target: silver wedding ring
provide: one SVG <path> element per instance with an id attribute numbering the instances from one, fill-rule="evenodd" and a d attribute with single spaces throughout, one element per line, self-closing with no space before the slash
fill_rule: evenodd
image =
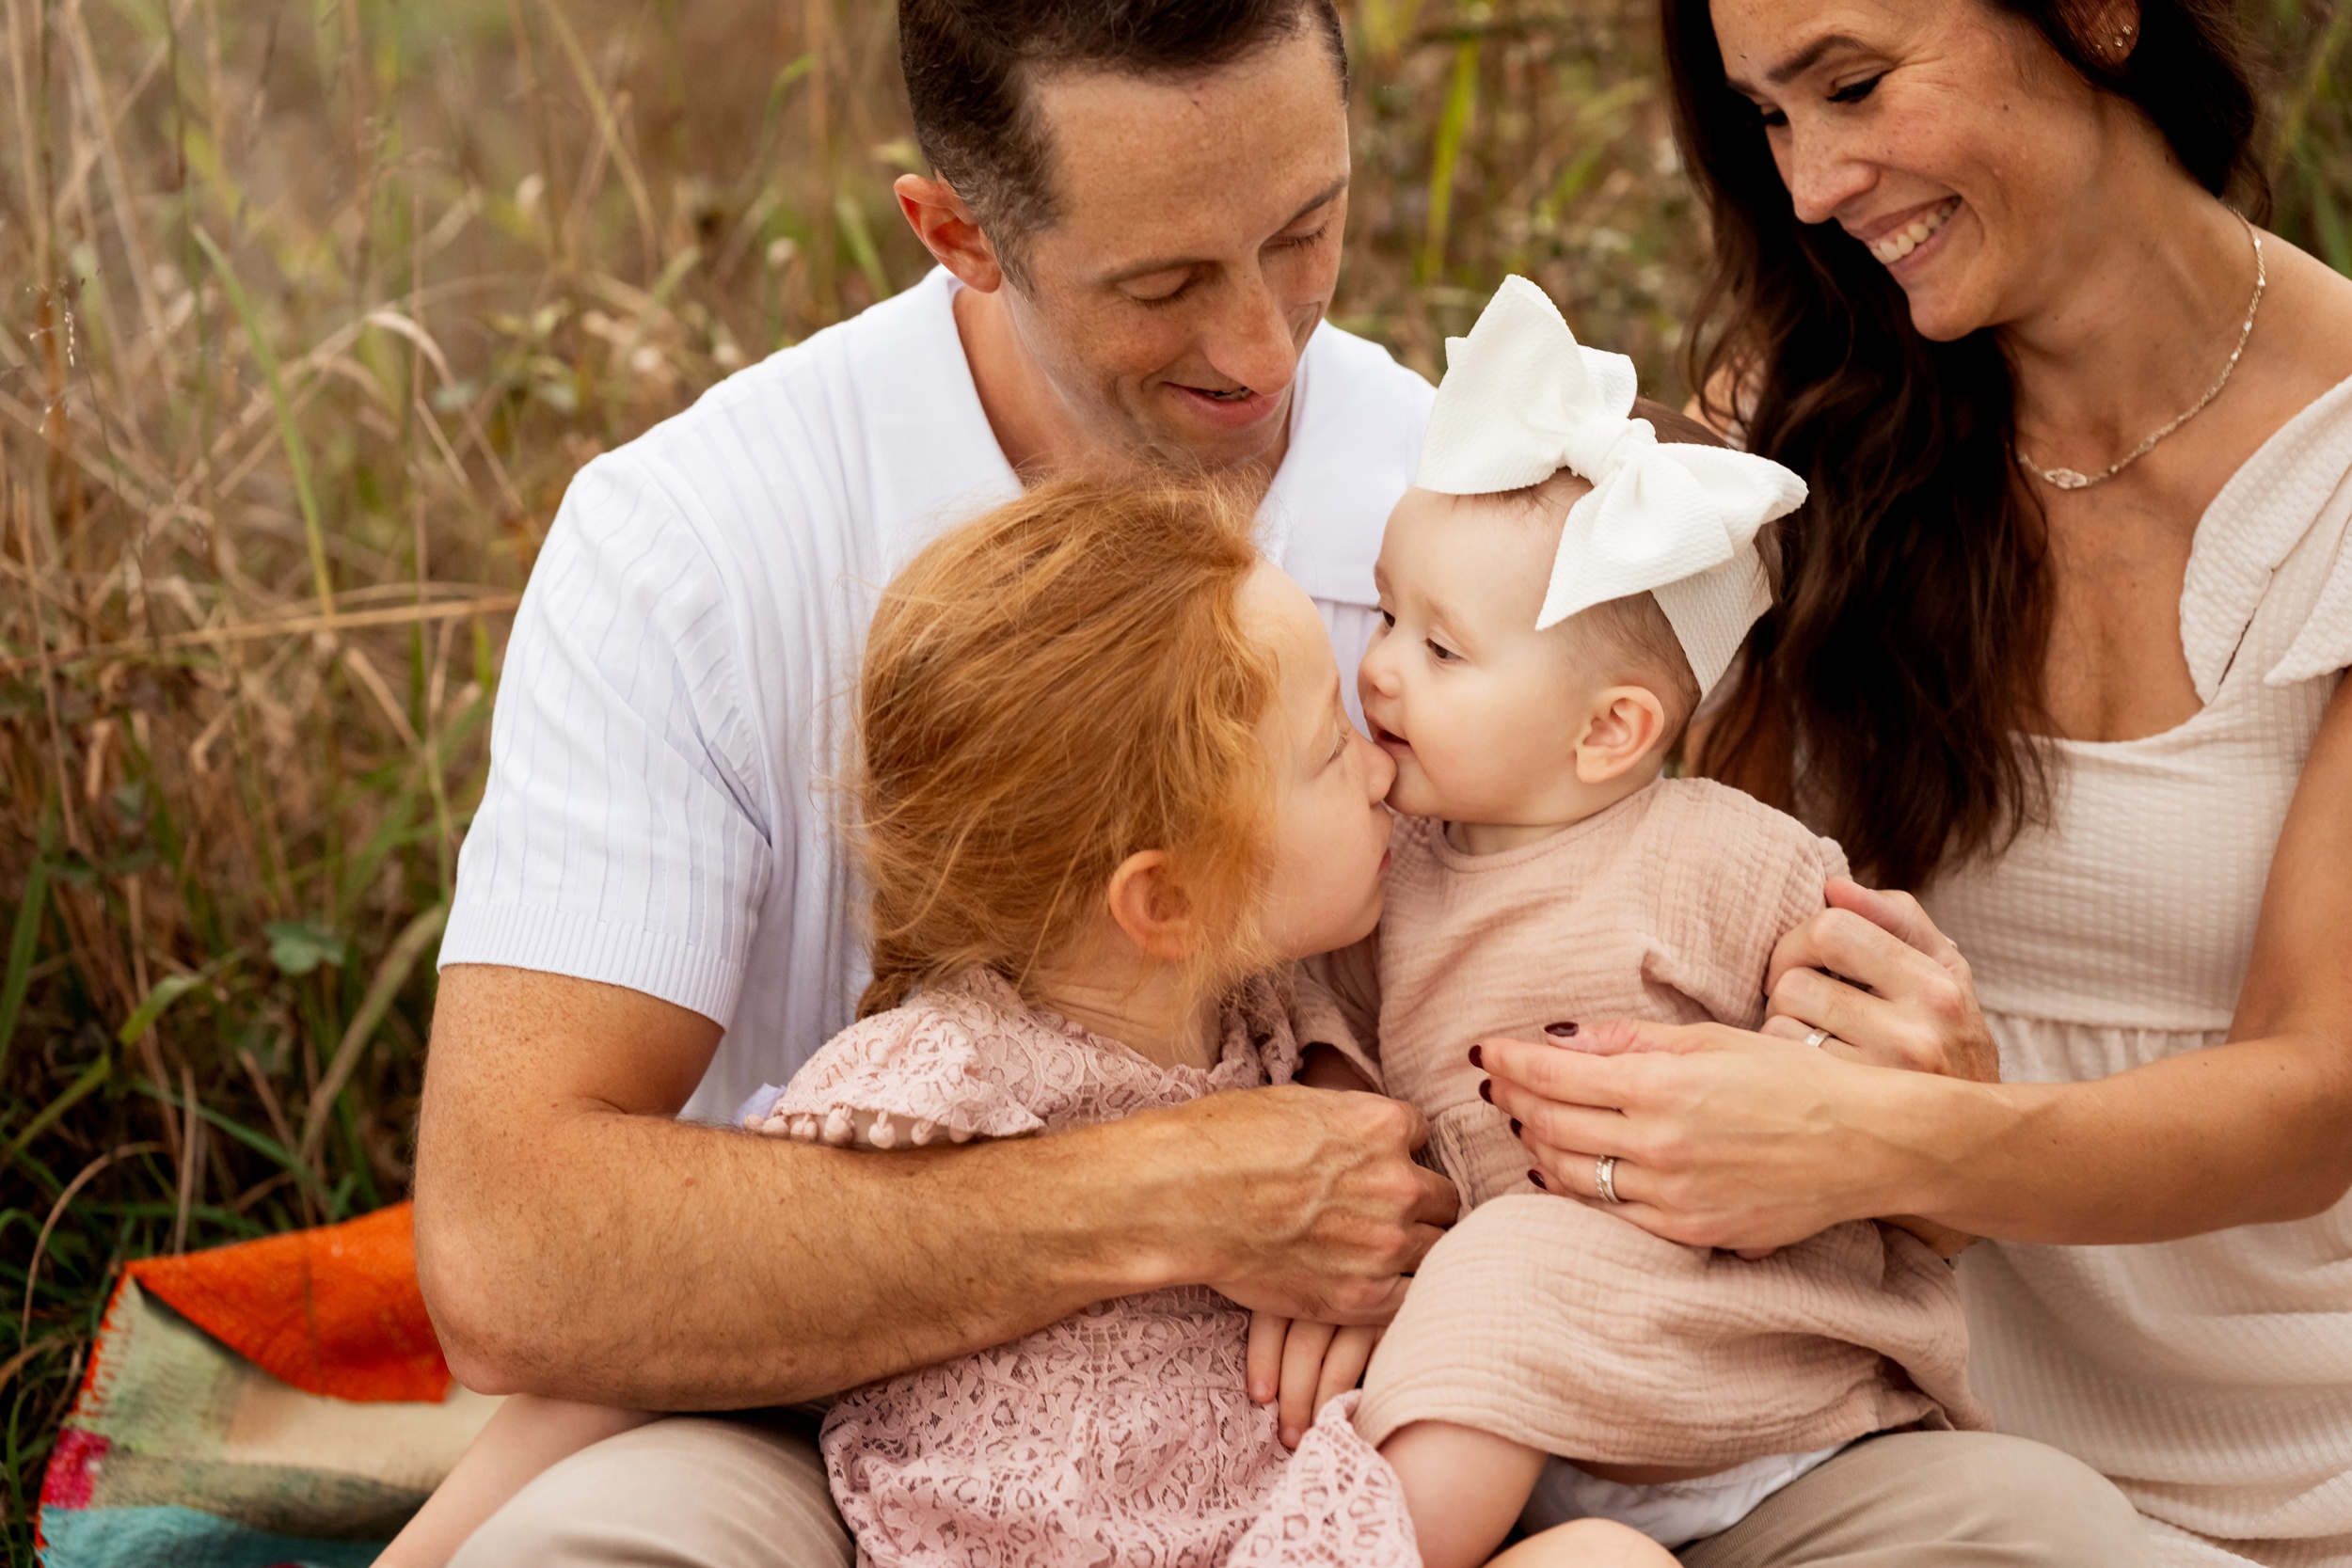
<path id="1" fill-rule="evenodd" d="M 1804 1037 L 1804 1042 L 1807 1047 L 1821 1048 L 1831 1037 L 1831 1032 L 1826 1028 L 1815 1027 Z"/>
<path id="2" fill-rule="evenodd" d="M 1602 1201 L 1611 1204 L 1616 1204 L 1622 1201 L 1614 1187 L 1614 1171 L 1619 1159 L 1615 1155 L 1597 1158 L 1595 1175 L 1597 1195 Z"/>

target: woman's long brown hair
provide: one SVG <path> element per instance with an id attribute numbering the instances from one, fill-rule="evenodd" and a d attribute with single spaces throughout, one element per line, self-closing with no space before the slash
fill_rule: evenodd
<path id="1" fill-rule="evenodd" d="M 1708 410 L 1740 426 L 1748 448 L 1794 468 L 1812 487 L 1809 504 L 1782 527 L 1781 595 L 1756 628 L 1738 683 L 1701 747 L 1696 768 L 1801 815 L 1840 840 L 1858 872 L 1886 886 L 1923 886 L 1941 867 L 2000 849 L 2046 813 L 2050 788 L 2039 694 L 2052 615 L 2042 511 L 2015 478 L 2012 372 L 1991 330 L 1938 344 L 1915 331 L 1903 292 L 1862 245 L 1836 225 L 1798 223 L 1755 106 L 1728 87 L 1708 0 L 1662 0 L 1662 24 L 1677 144 L 1712 215 L 1714 258 L 1684 350 L 1691 383 L 1717 395 L 1736 386 L 1739 407 Z M 2073 22 L 2091 8 L 2075 0 L 1956 0 L 2030 24 L 2086 81 L 2139 105 L 2195 180 L 2262 217 L 2268 190 L 2252 153 L 2258 112 L 2244 45 L 2228 0 L 2142 0 L 2137 44 L 2121 68 L 2093 54 Z"/>

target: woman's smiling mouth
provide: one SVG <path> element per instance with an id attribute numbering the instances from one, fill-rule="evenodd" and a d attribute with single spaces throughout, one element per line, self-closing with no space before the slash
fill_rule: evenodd
<path id="1" fill-rule="evenodd" d="M 1868 247 L 1874 258 L 1890 267 L 1904 260 L 1940 230 L 1960 207 L 1962 199 L 1955 195 L 1929 212 L 1868 243 Z"/>

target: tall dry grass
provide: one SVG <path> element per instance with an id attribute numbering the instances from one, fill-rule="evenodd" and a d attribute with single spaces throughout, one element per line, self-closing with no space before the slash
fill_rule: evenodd
<path id="1" fill-rule="evenodd" d="M 319 0 L 308 7 L 199 0 L 6 0 L 0 101 L 0 1500 L 9 1558 L 24 1557 L 39 1471 L 120 1260 L 363 1212 L 400 1195 L 454 854 L 483 780 L 485 737 L 508 615 L 571 472 L 729 372 L 912 281 L 924 262 L 889 203 L 888 179 L 914 161 L 881 0 Z M 1671 396 L 1673 346 L 1704 245 L 1657 100 L 1650 15 L 1639 0 L 1353 0 L 1359 177 L 1339 316 L 1427 371 L 1504 270 L 1537 277 L 1593 340 L 1626 348 Z M 2261 0 L 2248 14 L 2280 47 L 2277 156 L 2288 234 L 2351 267 L 2352 126 L 2337 71 L 2352 12 Z"/>

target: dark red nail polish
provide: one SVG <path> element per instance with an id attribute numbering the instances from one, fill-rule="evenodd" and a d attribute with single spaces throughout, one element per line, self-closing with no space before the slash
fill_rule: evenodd
<path id="1" fill-rule="evenodd" d="M 1544 1026 L 1544 1033 L 1556 1038 L 1567 1038 L 1579 1035 L 1579 1024 L 1573 1022 L 1551 1022 Z"/>
<path id="2" fill-rule="evenodd" d="M 1491 1079 L 1482 1080 L 1479 1088 L 1479 1092 L 1481 1099 L 1491 1104 L 1493 1101 L 1492 1086 Z"/>
<path id="3" fill-rule="evenodd" d="M 1523 1130 L 1521 1121 L 1518 1118 L 1511 1118 L 1510 1123 L 1510 1132 L 1514 1137 L 1519 1136 Z"/>
<path id="4" fill-rule="evenodd" d="M 1540 1170 L 1530 1169 L 1528 1175 L 1531 1181 L 1540 1189 L 1548 1190 L 1548 1182 Z"/>
<path id="5" fill-rule="evenodd" d="M 1482 1047 L 1474 1044 L 1468 1052 L 1468 1059 L 1470 1065 L 1483 1069 Z"/>

